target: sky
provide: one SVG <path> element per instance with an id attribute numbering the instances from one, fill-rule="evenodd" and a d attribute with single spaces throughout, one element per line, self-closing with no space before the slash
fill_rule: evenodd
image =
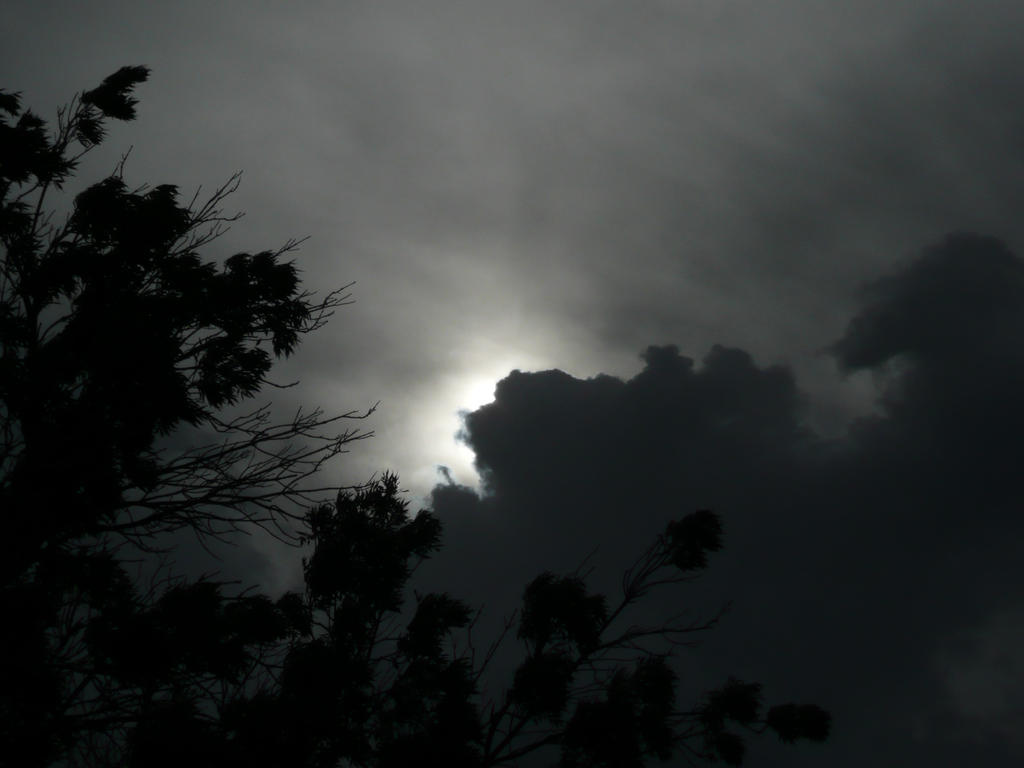
<path id="1" fill-rule="evenodd" d="M 354 299 L 278 370 L 301 385 L 277 395 L 281 408 L 317 404 L 332 413 L 381 405 L 365 425 L 374 432 L 333 467 L 337 483 L 356 483 L 387 468 L 399 472 L 414 504 L 430 506 L 447 524 L 446 548 L 421 575 L 500 616 L 538 570 L 572 570 L 592 551 L 595 585 L 614 589 L 618 573 L 669 520 L 698 508 L 714 508 L 725 523 L 726 547 L 681 598 L 699 614 L 733 601 L 721 625 L 681 661 L 694 694 L 730 676 L 763 681 L 768 699 L 815 701 L 836 717 L 830 743 L 793 749 L 758 743 L 750 765 L 1019 765 L 1024 757 L 1024 575 L 1019 567 L 1024 364 L 1024 53 L 1019 44 L 1024 5 L 995 0 L 588 2 L 532 2 L 76 3 L 15 1 L 6 5 L 0 32 L 0 74 L 42 116 L 124 64 L 150 66 L 135 122 L 114 127 L 104 148 L 82 165 L 82 184 L 107 174 L 130 146 L 127 180 L 210 190 L 243 169 L 242 185 L 229 202 L 247 215 L 208 251 L 212 259 L 310 236 L 296 255 L 306 285 L 322 292 L 351 282 Z M 278 588 L 295 575 L 280 552 L 266 548 L 239 558 Z"/>

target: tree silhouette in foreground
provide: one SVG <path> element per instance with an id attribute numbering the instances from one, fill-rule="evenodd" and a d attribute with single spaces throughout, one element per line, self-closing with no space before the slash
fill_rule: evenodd
<path id="1" fill-rule="evenodd" d="M 135 114 L 134 87 L 148 77 L 145 67 L 124 67 L 59 111 L 55 129 L 21 106 L 18 94 L 0 92 L 0 419 L 0 506 L 5 534 L 0 540 L 0 577 L 4 622 L 3 691 L 18 690 L 20 695 L 1 699 L 4 735 L 17 742 L 48 745 L 54 755 L 66 748 L 73 734 L 99 732 L 130 706 L 93 665 L 81 642 L 96 617 L 128 609 L 128 580 L 119 551 L 157 548 L 159 536 L 183 529 L 214 538 L 258 526 L 284 537 L 293 536 L 310 504 L 338 487 L 321 487 L 320 466 L 364 435 L 349 425 L 357 412 L 327 418 L 318 411 L 301 412 L 283 423 L 274 421 L 269 407 L 240 408 L 264 385 L 273 359 L 291 353 L 303 335 L 319 328 L 346 299 L 343 289 L 316 300 L 301 288 L 296 267 L 282 258 L 298 245 L 293 241 L 274 251 L 236 254 L 219 266 L 198 255 L 237 217 L 223 214 L 222 203 L 238 184 L 236 176 L 201 203 L 179 204 L 174 186 L 130 189 L 123 178 L 123 161 L 113 175 L 79 193 L 63 220 L 47 207 L 73 175 L 80 158 L 103 140 L 107 119 L 131 120 Z M 172 451 L 159 440 L 175 431 L 186 449 Z"/>
<path id="2" fill-rule="evenodd" d="M 719 518 L 703 510 L 674 521 L 625 576 L 617 602 L 589 592 L 582 577 L 543 573 L 526 587 L 517 625 L 522 657 L 508 688 L 497 701 L 478 701 L 477 686 L 498 644 L 477 651 L 467 633 L 478 614 L 448 594 L 416 594 L 413 611 L 402 613 L 407 583 L 417 562 L 439 549 L 441 525 L 428 511 L 410 517 L 394 476 L 386 474 L 380 481 L 311 512 L 308 522 L 313 552 L 304 562 L 305 593 L 282 596 L 266 626 L 276 626 L 284 649 L 273 675 L 266 671 L 251 693 L 241 693 L 223 704 L 221 721 L 230 760 L 306 765 L 508 765 L 546 747 L 559 747 L 563 766 L 641 766 L 646 758 L 718 759 L 740 765 L 746 750 L 743 735 L 771 729 L 785 740 L 826 738 L 830 716 L 817 706 L 786 704 L 763 711 L 760 685 L 730 680 L 684 711 L 677 707 L 677 682 L 669 662 L 670 649 L 713 627 L 718 617 L 698 624 L 672 620 L 650 627 L 630 623 L 630 610 L 653 591 L 691 582 L 722 543 Z"/>
<path id="3" fill-rule="evenodd" d="M 340 426 L 363 413 L 324 417 L 318 410 L 276 424 L 268 407 L 237 411 L 261 390 L 275 358 L 288 354 L 347 300 L 343 289 L 318 300 L 302 290 L 295 265 L 281 259 L 297 245 L 210 263 L 197 253 L 235 219 L 220 210 L 237 176 L 202 203 L 179 204 L 174 186 L 129 189 L 122 169 L 79 194 L 62 224 L 47 209 L 48 197 L 72 177 L 79 158 L 103 140 L 105 120 L 134 118 L 133 90 L 149 71 L 126 66 L 61 110 L 53 133 L 12 94 L 0 91 L 0 419 L 0 513 L 6 530 L 0 548 L 3 653 L 0 657 L 0 761 L 13 765 L 404 765 L 412 763 L 476 766 L 507 765 L 543 749 L 560 749 L 563 765 L 633 766 L 653 757 L 743 761 L 744 735 L 771 729 L 785 740 L 826 738 L 830 718 L 817 706 L 782 705 L 762 712 L 759 685 L 731 680 L 681 711 L 669 658 L 672 647 L 713 626 L 718 618 L 694 625 L 670 620 L 649 628 L 628 624 L 629 610 L 652 591 L 691 581 L 721 544 L 720 520 L 710 512 L 696 512 L 672 524 L 626 575 L 619 600 L 590 593 L 580 575 L 543 574 L 526 587 L 516 630 L 523 656 L 502 697 L 482 701 L 479 684 L 505 635 L 478 652 L 471 639 L 477 613 L 448 594 L 415 594 L 415 606 L 404 606 L 415 564 L 440 548 L 441 524 L 429 511 L 411 517 L 393 474 L 355 490 L 322 485 L 318 470 L 364 432 Z M 204 537 L 225 537 L 259 527 L 306 547 L 305 591 L 275 598 L 208 580 L 139 576 L 132 554 L 159 549 L 162 535 L 186 529 Z M 172 453 L 160 440 L 182 430 L 212 439 Z"/>

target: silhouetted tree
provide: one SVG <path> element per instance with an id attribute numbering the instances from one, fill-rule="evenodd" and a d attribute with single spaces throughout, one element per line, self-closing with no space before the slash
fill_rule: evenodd
<path id="1" fill-rule="evenodd" d="M 300 287 L 296 266 L 281 259 L 298 244 L 292 240 L 276 251 L 231 256 L 220 266 L 201 258 L 198 251 L 221 234 L 229 221 L 220 206 L 237 184 L 236 176 L 202 204 L 180 205 L 173 185 L 129 190 L 120 171 L 80 193 L 62 224 L 46 206 L 50 192 L 63 187 L 81 157 L 103 139 L 105 118 L 131 120 L 135 114 L 131 89 L 148 76 L 145 67 L 124 67 L 60 111 L 54 134 L 30 111 L 20 111 L 18 94 L 1 93 L 0 110 L 10 116 L 0 124 L 0 241 L 4 248 L 0 294 L 0 329 L 3 339 L 0 380 L 4 424 L 2 505 L 18 547 L 4 556 L 4 569 L 25 568 L 45 547 L 80 536 L 113 533 L 140 541 L 156 533 L 188 527 L 216 536 L 242 523 L 271 525 L 290 515 L 299 516 L 309 501 L 309 478 L 357 434 L 323 434 L 323 428 L 356 414 L 323 419 L 319 413 L 301 414 L 286 424 L 271 424 L 265 408 L 225 421 L 221 409 L 250 399 L 264 383 L 273 359 L 292 352 L 303 335 L 318 328 L 347 297 L 338 291 L 316 301 Z M 217 441 L 172 457 L 155 449 L 155 439 L 185 424 L 217 432 Z M 300 434 L 306 449 L 290 451 L 279 447 Z M 48 509 L 47 515 L 26 514 L 28 507 Z"/>
<path id="2" fill-rule="evenodd" d="M 63 218 L 51 206 L 84 155 L 104 140 L 106 120 L 135 118 L 134 88 L 149 76 L 145 67 L 123 67 L 58 112 L 55 129 L 21 105 L 19 94 L 0 91 L 0 498 L 0 578 L 5 644 L 0 702 L 3 733 L 12 743 L 47 744 L 59 755 L 71 733 L 102 730 L 126 702 L 106 691 L 97 671 L 83 661 L 82 640 L 94 617 L 127 612 L 137 599 L 113 550 L 126 543 L 151 550 L 159 535 L 187 528 L 202 536 L 222 536 L 243 527 L 260 526 L 286 538 L 324 491 L 318 469 L 363 434 L 343 423 L 366 414 L 302 412 L 283 424 L 273 421 L 269 407 L 255 407 L 229 418 L 223 409 L 249 401 L 265 383 L 273 359 L 291 353 L 304 335 L 320 327 L 347 298 L 343 289 L 319 299 L 302 290 L 295 265 L 283 258 L 299 244 L 293 240 L 274 251 L 235 255 L 218 265 L 198 253 L 238 217 L 225 215 L 221 205 L 238 184 L 237 175 L 203 202 L 179 203 L 175 186 L 129 188 L 123 177 L 123 160 L 113 175 L 82 191 Z M 171 452 L 159 439 L 184 426 L 205 437 L 194 447 Z"/>
<path id="3" fill-rule="evenodd" d="M 772 729 L 785 741 L 826 738 L 830 717 L 816 706 L 787 704 L 762 711 L 760 685 L 731 680 L 683 710 L 669 658 L 675 646 L 714 626 L 719 617 L 694 624 L 671 619 L 648 627 L 630 623 L 631 609 L 653 591 L 691 581 L 722 543 L 719 517 L 705 510 L 674 521 L 626 575 L 618 599 L 590 592 L 581 574 L 542 574 L 526 587 L 521 611 L 506 623 L 506 632 L 478 656 L 470 633 L 479 614 L 449 594 L 415 594 L 415 606 L 404 608 L 416 564 L 440 548 L 441 524 L 429 511 L 411 517 L 393 474 L 356 489 L 331 488 L 334 503 L 323 504 L 317 470 L 362 433 L 324 431 L 353 413 L 327 419 L 316 411 L 276 425 L 265 407 L 228 419 L 222 409 L 250 400 L 264 383 L 274 358 L 288 354 L 346 298 L 337 292 L 317 301 L 301 290 L 294 265 L 281 259 L 296 243 L 275 251 L 233 256 L 218 266 L 197 254 L 231 221 L 219 207 L 238 179 L 217 190 L 207 203 L 181 206 L 173 186 L 129 190 L 121 171 L 80 193 L 61 225 L 46 210 L 47 195 L 69 180 L 81 155 L 103 140 L 105 119 L 134 117 L 133 87 L 148 77 L 144 67 L 123 68 L 61 110 L 53 133 L 12 94 L 0 92 L 0 242 L 4 248 L 0 279 L 0 506 L 5 534 L 0 545 L 0 744 L 0 762 L 13 765 L 248 766 L 492 766 L 512 764 L 546 748 L 559 749 L 563 765 L 636 766 L 649 758 L 742 761 L 746 734 Z M 304 592 L 273 598 L 210 581 L 157 576 L 146 582 L 129 570 L 129 550 L 157 548 L 161 534 L 188 528 L 202 536 L 223 536 L 259 525 L 307 546 Z M 515 627 L 522 657 L 501 697 L 485 701 L 478 688 L 498 648 Z M 218 437 L 196 449 L 162 453 L 159 439 L 184 426 Z"/>
<path id="4" fill-rule="evenodd" d="M 415 764 L 476 767 L 510 765 L 547 747 L 559 748 L 563 766 L 642 766 L 649 758 L 742 763 L 746 737 L 770 729 L 785 741 L 825 739 L 829 730 L 829 715 L 817 706 L 786 704 L 763 710 L 760 684 L 730 679 L 682 710 L 670 658 L 673 649 L 716 625 L 718 617 L 697 624 L 674 619 L 648 626 L 633 624 L 632 609 L 653 591 L 691 582 L 721 544 L 720 519 L 709 511 L 694 512 L 671 524 L 623 578 L 622 593 L 613 604 L 606 596 L 588 592 L 584 578 L 543 573 L 526 587 L 516 624 L 522 657 L 509 684 L 498 700 L 482 700 L 477 687 L 504 635 L 479 656 L 469 632 L 479 613 L 447 594 L 417 594 L 412 611 L 402 611 L 408 581 L 417 563 L 439 549 L 441 524 L 429 511 L 410 517 L 393 474 L 310 513 L 308 530 L 313 553 L 304 561 L 305 595 L 286 594 L 264 619 L 281 637 L 280 665 L 265 670 L 259 683 L 218 702 L 221 755 L 229 764 L 401 766 Z"/>

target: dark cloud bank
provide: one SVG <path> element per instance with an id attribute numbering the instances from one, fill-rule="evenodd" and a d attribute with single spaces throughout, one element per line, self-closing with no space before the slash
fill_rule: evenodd
<path id="1" fill-rule="evenodd" d="M 959 233 L 926 250 L 905 268 L 866 287 L 863 306 L 829 350 L 843 372 L 870 371 L 878 387 L 877 411 L 852 423 L 844 437 L 826 439 L 805 426 L 805 401 L 788 368 L 760 365 L 744 351 L 715 345 L 698 364 L 671 346 L 651 346 L 643 353 L 644 369 L 628 381 L 603 375 L 582 381 L 560 371 L 513 372 L 498 385 L 495 401 L 466 416 L 465 441 L 475 452 L 487 494 L 453 484 L 435 487 L 432 503 L 447 525 L 447 548 L 422 574 L 469 600 L 487 601 L 492 615 L 511 610 L 526 579 L 543 569 L 572 570 L 595 548 L 593 585 L 614 591 L 619 573 L 669 520 L 699 507 L 714 507 L 724 518 L 728 543 L 699 583 L 687 586 L 686 601 L 699 616 L 731 599 L 734 606 L 722 625 L 683 657 L 683 685 L 697 691 L 730 675 L 764 681 L 769 698 L 817 701 L 833 710 L 836 728 L 830 745 L 795 750 L 760 744 L 752 755 L 756 765 L 1009 765 L 1024 757 L 1021 725 L 1024 675 L 1021 481 L 1024 373 L 1024 263 L 996 239 Z"/>

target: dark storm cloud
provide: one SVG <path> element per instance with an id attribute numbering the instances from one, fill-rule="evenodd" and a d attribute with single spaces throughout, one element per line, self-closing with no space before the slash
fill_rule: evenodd
<path id="1" fill-rule="evenodd" d="M 870 369 L 884 386 L 880 401 L 885 415 L 859 420 L 851 438 L 865 456 L 886 464 L 886 475 L 909 474 L 923 479 L 930 475 L 942 477 L 941 494 L 946 498 L 954 490 L 968 505 L 1011 503 L 1019 486 L 1020 439 L 1024 431 L 1024 346 L 1024 266 L 998 239 L 958 234 L 929 249 L 905 271 L 873 283 L 867 290 L 868 305 L 852 320 L 843 338 L 831 348 L 844 370 Z"/>
<path id="2" fill-rule="evenodd" d="M 670 518 L 710 505 L 723 514 L 728 544 L 690 596 L 699 613 L 733 599 L 736 607 L 686 666 L 689 681 L 709 683 L 729 673 L 765 681 L 769 695 L 819 700 L 834 710 L 838 723 L 830 746 L 797 754 L 798 764 L 858 765 L 883 753 L 886 761 L 952 766 L 984 756 L 1000 764 L 1020 755 L 1021 742 L 1010 737 L 1018 700 L 1006 675 L 1021 675 L 1019 606 L 1024 590 L 1018 552 L 1023 531 L 1019 470 L 1024 374 L 1024 264 L 996 239 L 956 234 L 924 252 L 906 268 L 870 286 L 864 306 L 831 350 L 843 370 L 875 370 L 879 389 L 879 414 L 859 420 L 842 440 L 824 440 L 805 427 L 802 398 L 788 369 L 758 366 L 744 351 L 714 347 L 699 366 L 670 346 L 648 347 L 641 372 L 627 381 L 603 375 L 582 381 L 559 371 L 511 374 L 499 384 L 495 402 L 467 415 L 465 438 L 476 454 L 487 492 L 482 498 L 457 484 L 440 485 L 433 492 L 434 507 L 448 524 L 448 547 L 426 573 L 474 600 L 501 596 L 510 611 L 520 585 L 541 568 L 573 570 L 597 544 L 595 583 L 614 591 L 616 574 Z M 793 755 L 765 747 L 763 757 L 792 764 Z"/>

